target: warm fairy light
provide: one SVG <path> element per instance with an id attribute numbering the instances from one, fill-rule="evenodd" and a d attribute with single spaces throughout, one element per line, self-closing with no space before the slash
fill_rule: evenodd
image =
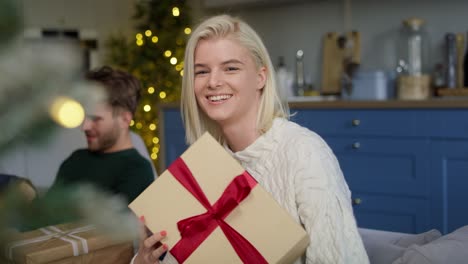
<path id="1" fill-rule="evenodd" d="M 178 64 L 180 65 L 176 65 L 175 68 L 177 71 L 183 70 L 181 69 L 183 68 L 182 65 Z"/>
<path id="2" fill-rule="evenodd" d="M 148 105 L 144 105 L 143 109 L 145 112 L 149 112 L 151 110 L 151 106 L 147 104 Z"/>
<path id="3" fill-rule="evenodd" d="M 143 36 L 141 33 L 137 33 L 136 35 L 136 39 L 139 40 L 140 40 L 144 37 Z"/>
<path id="4" fill-rule="evenodd" d="M 153 94 L 155 91 L 154 87 L 149 87 L 147 91 L 148 91 L 149 94 Z"/>
<path id="5" fill-rule="evenodd" d="M 132 126 L 136 123 L 134 122 L 136 121 L 132 120 L 131 119 L 130 126 Z"/>
<path id="6" fill-rule="evenodd" d="M 50 107 L 49 112 L 53 120 L 62 126 L 68 128 L 73 128 L 79 126 L 83 122 L 85 115 L 84 110 L 80 103 L 70 98 L 66 97 L 57 97 L 53 102 Z"/>
<path id="7" fill-rule="evenodd" d="M 169 57 L 173 54 L 172 53 L 170 50 L 166 50 L 164 53 L 164 56 Z"/>
<path id="8" fill-rule="evenodd" d="M 157 36 L 153 36 L 151 39 L 151 40 L 153 43 L 157 43 L 158 41 L 158 37 Z"/>
<path id="9" fill-rule="evenodd" d="M 188 27 L 184 29 L 184 33 L 188 35 L 190 34 L 192 30 L 190 30 L 192 29 Z"/>
<path id="10" fill-rule="evenodd" d="M 150 37 L 152 35 L 152 31 L 150 30 L 146 30 L 145 32 L 145 36 Z"/>
<path id="11" fill-rule="evenodd" d="M 170 59 L 170 63 L 173 65 L 177 64 L 177 58 L 173 57 Z"/>
<path id="12" fill-rule="evenodd" d="M 142 46 L 144 42 L 143 41 L 142 39 L 138 39 L 136 42 L 136 43 L 138 46 Z"/>
<path id="13" fill-rule="evenodd" d="M 156 125 L 154 124 L 150 124 L 149 127 L 150 130 L 154 131 L 156 129 Z"/>
<path id="14" fill-rule="evenodd" d="M 152 152 L 157 154 L 159 152 L 159 148 L 157 147 L 153 147 L 152 150 Z"/>
<path id="15" fill-rule="evenodd" d="M 178 7 L 174 7 L 172 10 L 172 12 L 173 16 L 178 17 L 180 15 L 180 11 Z"/>
<path id="16" fill-rule="evenodd" d="M 159 93 L 159 97 L 162 99 L 166 98 L 166 92 L 162 91 Z"/>
<path id="17" fill-rule="evenodd" d="M 157 158 L 157 154 L 156 153 L 152 153 L 151 155 L 151 159 L 156 160 Z"/>
<path id="18" fill-rule="evenodd" d="M 139 121 L 136 125 L 137 130 L 138 129 L 141 129 L 142 127 L 142 125 Z"/>
<path id="19" fill-rule="evenodd" d="M 159 138 L 158 137 L 154 137 L 152 140 L 152 141 L 154 144 L 158 144 L 159 142 Z"/>
<path id="20" fill-rule="evenodd" d="M 181 76 L 183 76 L 183 74 L 184 70 L 181 70 L 180 73 Z"/>

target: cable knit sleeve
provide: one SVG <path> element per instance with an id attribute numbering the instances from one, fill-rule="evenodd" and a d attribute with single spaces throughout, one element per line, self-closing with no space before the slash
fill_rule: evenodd
<path id="1" fill-rule="evenodd" d="M 319 136 L 314 134 L 313 137 L 304 137 L 295 151 L 299 158 L 294 163 L 293 169 L 297 210 L 301 221 L 310 237 L 310 243 L 306 252 L 306 263 L 369 263 L 359 236 L 351 206 L 350 193 L 336 158 L 328 146 Z"/>

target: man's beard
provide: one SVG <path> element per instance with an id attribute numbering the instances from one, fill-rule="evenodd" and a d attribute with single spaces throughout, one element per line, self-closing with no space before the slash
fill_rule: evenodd
<path id="1" fill-rule="evenodd" d="M 117 127 L 116 127 L 106 133 L 101 135 L 101 136 L 98 140 L 97 144 L 95 148 L 89 148 L 90 151 L 95 152 L 104 152 L 114 146 L 118 140 L 121 132 Z"/>

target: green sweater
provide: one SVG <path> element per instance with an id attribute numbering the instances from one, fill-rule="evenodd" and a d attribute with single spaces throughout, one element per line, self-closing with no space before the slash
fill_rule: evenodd
<path id="1" fill-rule="evenodd" d="M 74 152 L 61 164 L 55 181 L 51 189 L 61 185 L 69 185 L 79 183 L 90 183 L 103 190 L 115 194 L 119 194 L 129 203 L 131 202 L 151 184 L 154 180 L 152 168 L 148 160 L 142 157 L 136 149 L 133 148 L 111 153 L 97 153 L 91 152 L 86 149 L 81 149 Z"/>

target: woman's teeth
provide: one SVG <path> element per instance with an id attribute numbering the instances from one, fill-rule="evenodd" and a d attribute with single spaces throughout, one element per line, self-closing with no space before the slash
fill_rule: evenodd
<path id="1" fill-rule="evenodd" d="M 219 101 L 228 99 L 233 96 L 231 95 L 217 95 L 215 96 L 210 96 L 207 98 L 211 101 Z"/>

